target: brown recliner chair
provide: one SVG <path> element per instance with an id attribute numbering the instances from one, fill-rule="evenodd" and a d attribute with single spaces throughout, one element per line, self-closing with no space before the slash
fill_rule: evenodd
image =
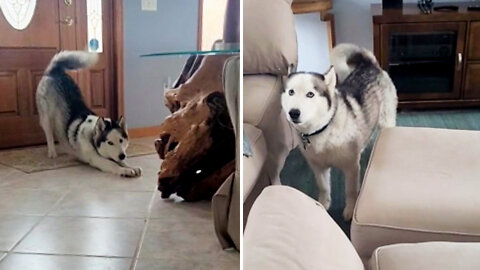
<path id="1" fill-rule="evenodd" d="M 243 85 L 243 123 L 245 135 L 251 144 L 252 156 L 243 157 L 244 163 L 243 172 L 244 224 L 248 216 L 249 209 L 264 187 L 280 182 L 279 175 L 288 154 L 296 145 L 296 137 L 295 132 L 289 124 L 281 108 L 280 97 L 283 89 L 282 76 L 286 76 L 289 68 L 295 70 L 297 63 L 297 45 L 293 14 L 291 8 L 291 0 L 244 0 L 243 5 L 244 10 Z"/>

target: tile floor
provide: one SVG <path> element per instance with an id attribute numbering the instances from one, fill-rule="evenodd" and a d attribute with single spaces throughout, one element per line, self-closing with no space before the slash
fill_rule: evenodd
<path id="1" fill-rule="evenodd" d="M 39 269 L 58 270 L 111 269 L 115 270 L 132 269 L 146 270 L 165 269 L 239 269 L 239 253 L 234 251 L 223 251 L 216 239 L 209 202 L 188 203 L 162 200 L 156 188 L 156 179 L 159 163 L 158 155 L 149 155 L 129 159 L 130 164 L 143 167 L 143 177 L 133 179 L 114 176 L 83 165 L 79 166 L 29 174 L 0 165 L 0 270 L 35 270 Z"/>

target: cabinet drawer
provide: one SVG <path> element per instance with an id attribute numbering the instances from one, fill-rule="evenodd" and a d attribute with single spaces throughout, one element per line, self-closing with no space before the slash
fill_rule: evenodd
<path id="1" fill-rule="evenodd" d="M 469 99 L 476 99 L 480 98 L 480 63 L 475 63 L 477 64 L 468 64 L 466 70 L 465 84 L 464 91 L 464 98 Z"/>
<path id="2" fill-rule="evenodd" d="M 480 60 L 480 21 L 475 21 L 477 22 L 471 22 L 470 25 L 469 37 L 468 52 L 468 59 L 473 60 Z"/>

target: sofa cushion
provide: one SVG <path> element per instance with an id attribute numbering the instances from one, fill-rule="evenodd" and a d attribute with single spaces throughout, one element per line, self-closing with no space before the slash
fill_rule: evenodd
<path id="1" fill-rule="evenodd" d="M 351 232 L 352 241 L 362 259 L 368 259 L 372 252 L 378 247 L 390 244 L 416 242 L 437 241 L 480 242 L 480 197 L 477 193 L 480 189 L 480 132 L 474 131 L 396 127 L 381 131 L 373 150 L 353 217 Z"/>
<path id="2" fill-rule="evenodd" d="M 248 157 L 243 156 L 243 199 L 245 200 L 248 196 L 256 184 L 263 166 L 265 162 L 267 153 L 265 142 L 264 138 L 261 131 L 253 126 L 248 124 L 244 124 L 244 136 L 247 137 L 250 142 L 252 152 L 252 156 Z"/>
<path id="3" fill-rule="evenodd" d="M 475 270 L 480 269 L 480 243 L 465 243 L 443 242 L 425 242 L 427 243 L 407 244 L 399 244 L 384 246 L 376 249 L 370 262 L 371 270 L 454 270 L 458 269 L 467 270 Z"/>
<path id="4" fill-rule="evenodd" d="M 279 76 L 263 75 L 250 75 L 250 76 L 243 76 L 244 86 L 243 96 L 245 108 L 243 114 L 243 122 L 258 126 L 262 121 L 264 117 L 272 111 L 276 114 L 283 112 L 280 103 L 280 98 L 283 88 L 282 80 Z"/>
<path id="5" fill-rule="evenodd" d="M 261 130 L 265 139 L 267 147 L 267 164 L 264 168 L 268 178 L 268 181 L 272 183 L 278 180 L 279 173 L 283 167 L 286 158 L 288 154 L 298 143 L 298 136 L 289 123 L 281 106 L 282 79 L 278 76 L 264 75 L 249 75 L 243 77 L 243 104 L 244 108 L 243 113 L 243 121 L 253 125 Z"/>
<path id="6" fill-rule="evenodd" d="M 321 204 L 295 189 L 287 186 L 271 186 L 264 189 L 253 205 L 244 233 L 244 269 L 274 269 L 278 270 L 323 269 L 327 270 L 334 269 L 346 270 L 353 269 L 363 270 L 363 264 L 345 234 L 335 223 Z"/>
<path id="7" fill-rule="evenodd" d="M 243 70 L 244 74 L 281 74 L 286 75 L 289 66 L 297 66 L 297 44 L 294 17 L 291 8 L 291 0 L 243 0 L 243 21 L 244 25 L 243 30 Z"/>

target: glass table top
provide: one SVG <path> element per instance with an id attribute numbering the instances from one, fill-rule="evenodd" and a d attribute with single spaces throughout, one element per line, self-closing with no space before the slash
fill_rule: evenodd
<path id="1" fill-rule="evenodd" d="M 139 56 L 141 57 L 152 57 L 167 56 L 171 56 L 192 55 L 217 55 L 232 54 L 236 54 L 240 53 L 240 49 L 238 48 L 234 48 L 230 49 L 224 49 L 212 50 L 204 51 L 192 50 L 186 51 L 166 52 L 143 54 Z"/>

